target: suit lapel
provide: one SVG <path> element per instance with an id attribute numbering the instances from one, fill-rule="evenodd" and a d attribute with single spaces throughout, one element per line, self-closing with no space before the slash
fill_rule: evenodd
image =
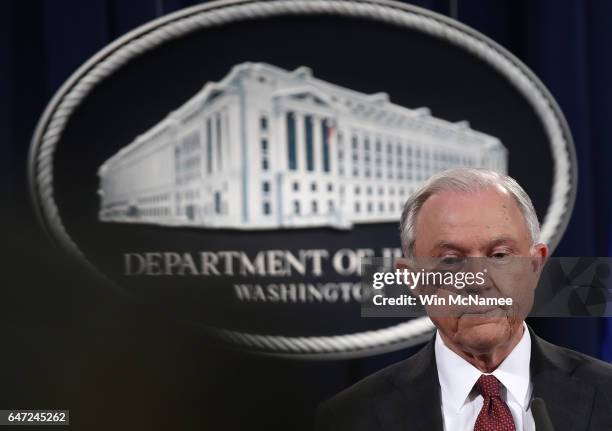
<path id="1" fill-rule="evenodd" d="M 545 402 L 556 431 L 579 431 L 587 429 L 595 394 L 595 388 L 572 376 L 575 366 L 563 352 L 560 348 L 544 341 L 538 337 L 530 329 L 532 341 L 531 370 L 531 378 L 534 388 L 534 397 L 541 397 Z"/>
<path id="2" fill-rule="evenodd" d="M 434 350 L 434 338 L 418 352 L 388 377 L 395 389 L 384 396 L 376 406 L 376 413 L 384 431 L 443 431 L 439 385 Z M 539 338 L 530 330 L 532 342 L 531 365 L 531 378 L 534 388 L 533 397 L 541 397 L 545 402 L 556 431 L 576 431 L 587 430 L 595 394 L 594 387 L 572 376 L 575 365 L 561 349 Z"/>
<path id="3" fill-rule="evenodd" d="M 433 338 L 425 347 L 411 358 L 405 365 L 389 376 L 390 382 L 395 386 L 395 390 L 386 395 L 377 405 L 377 411 L 378 417 L 384 431 L 442 431 L 441 405 L 437 372 L 434 351 Z"/>

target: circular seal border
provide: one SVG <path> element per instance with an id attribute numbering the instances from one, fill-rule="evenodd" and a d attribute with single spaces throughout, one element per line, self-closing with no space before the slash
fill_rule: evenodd
<path id="1" fill-rule="evenodd" d="M 558 105 L 540 80 L 517 58 L 495 42 L 476 31 L 452 19 L 418 7 L 389 0 L 221 0 L 187 8 L 152 21 L 128 33 L 102 49 L 78 69 L 60 88 L 49 103 L 35 130 L 30 149 L 28 172 L 31 198 L 39 221 L 51 238 L 108 283 L 115 285 L 88 260 L 65 230 L 53 197 L 53 155 L 67 121 L 74 110 L 95 86 L 127 62 L 169 40 L 180 37 L 195 30 L 236 22 L 253 20 L 287 14 L 308 15 L 324 14 L 367 19 L 419 31 L 448 42 L 474 55 L 489 64 L 503 76 L 527 99 L 542 122 L 550 143 L 554 164 L 551 200 L 542 224 L 540 240 L 547 243 L 552 250 L 556 247 L 569 221 L 574 204 L 577 186 L 577 167 L 575 150 L 568 125 Z M 328 359 L 351 358 L 386 352 L 418 344 L 429 338 L 434 328 L 429 318 L 421 317 L 384 329 L 335 336 L 291 337 L 247 333 L 208 327 L 204 328 L 207 333 L 254 352 L 294 358 Z"/>

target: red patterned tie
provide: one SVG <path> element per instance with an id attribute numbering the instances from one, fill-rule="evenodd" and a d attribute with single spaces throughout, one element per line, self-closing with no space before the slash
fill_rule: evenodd
<path id="1" fill-rule="evenodd" d="M 483 406 L 475 422 L 474 431 L 516 431 L 512 415 L 507 405 L 501 398 L 501 384 L 494 375 L 481 375 L 475 386 L 479 392 L 483 397 Z"/>

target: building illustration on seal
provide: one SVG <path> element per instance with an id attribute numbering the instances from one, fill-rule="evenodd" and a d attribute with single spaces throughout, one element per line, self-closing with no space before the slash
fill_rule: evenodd
<path id="1" fill-rule="evenodd" d="M 405 200 L 429 176 L 452 167 L 482 167 L 505 173 L 507 169 L 507 150 L 497 138 L 471 129 L 467 122 L 452 123 L 432 116 L 427 108 L 411 109 L 393 104 L 386 93 L 365 94 L 315 78 L 306 66 L 289 71 L 268 64 L 247 62 L 236 65 L 220 82 L 209 82 L 192 98 L 104 162 L 99 169 L 100 220 L 104 222 L 137 223 L 210 228 L 250 229 L 272 229 L 302 227 L 325 227 L 349 228 L 356 223 L 398 221 Z"/>

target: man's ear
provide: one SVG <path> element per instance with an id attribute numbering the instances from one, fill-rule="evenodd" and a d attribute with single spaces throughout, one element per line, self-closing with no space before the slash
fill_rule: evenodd
<path id="1" fill-rule="evenodd" d="M 403 272 L 405 270 L 409 272 L 418 272 L 417 263 L 413 258 L 402 257 L 395 260 L 395 269 Z M 423 285 L 420 284 L 408 289 L 409 293 L 415 296 L 419 296 L 427 293 Z"/>
<path id="2" fill-rule="evenodd" d="M 395 260 L 395 269 L 398 269 L 403 271 L 405 269 L 409 271 L 412 271 L 412 263 L 410 259 L 405 257 L 402 257 Z"/>
<path id="3" fill-rule="evenodd" d="M 536 243 L 532 248 L 532 256 L 534 257 L 533 264 L 533 271 L 537 272 L 541 271 L 549 255 L 549 249 L 547 245 L 543 243 Z"/>

